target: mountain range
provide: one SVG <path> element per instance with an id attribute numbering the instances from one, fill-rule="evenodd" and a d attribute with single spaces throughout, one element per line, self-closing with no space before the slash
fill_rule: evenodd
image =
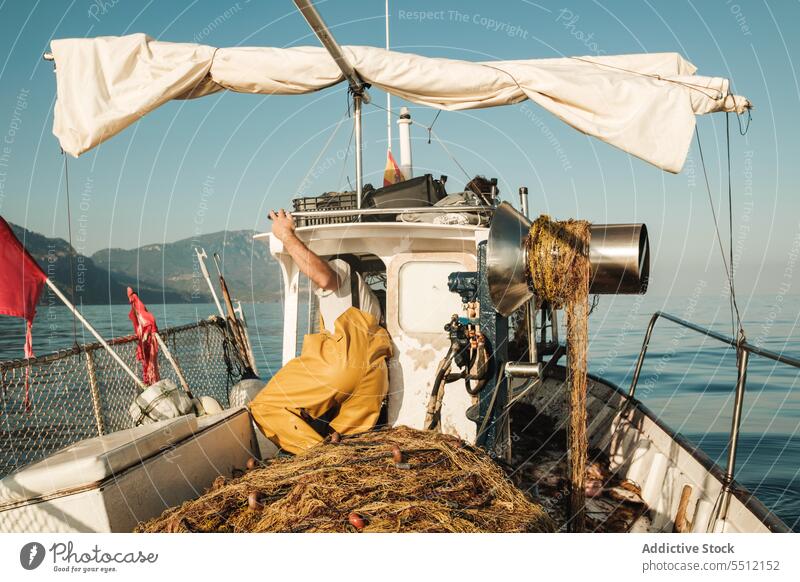
<path id="1" fill-rule="evenodd" d="M 252 238 L 255 232 L 248 230 L 222 231 L 168 243 L 147 245 L 134 249 L 113 248 L 101 250 L 88 257 L 77 252 L 63 238 L 50 238 L 11 223 L 12 230 L 47 274 L 75 304 L 124 304 L 128 302 L 126 290 L 128 286 L 134 288 L 145 303 L 206 303 L 211 301 L 211 296 L 194 251 L 196 247 L 204 249 L 208 255 L 206 264 L 219 296 L 217 271 L 214 264 L 213 253 L 219 254 L 221 268 L 233 297 L 246 302 L 274 301 L 280 298 L 280 275 L 278 266 L 269 253 L 267 245 Z"/>

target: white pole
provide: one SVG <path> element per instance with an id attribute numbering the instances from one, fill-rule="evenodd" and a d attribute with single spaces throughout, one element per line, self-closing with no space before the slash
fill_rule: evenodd
<path id="1" fill-rule="evenodd" d="M 182 371 L 178 365 L 160 334 L 157 331 L 154 335 L 166 358 L 173 368 L 182 386 L 188 395 L 192 397 L 191 391 L 188 385 L 188 383 Z M 142 323 L 140 317 L 140 326 Z"/>
<path id="2" fill-rule="evenodd" d="M 407 180 L 413 177 L 413 169 L 410 134 L 411 118 L 409 111 L 407 107 L 401 107 L 400 112 L 400 117 L 397 122 L 399 127 L 400 155 L 400 160 L 399 165 L 405 179 Z"/>
<path id="3" fill-rule="evenodd" d="M 198 249 L 196 246 L 195 251 L 197 256 L 201 271 L 209 287 L 213 299 L 217 307 L 221 317 L 225 319 L 225 314 L 218 298 L 203 258 L 207 258 L 207 255 L 204 249 Z"/>
<path id="4" fill-rule="evenodd" d="M 391 94 L 387 92 L 386 98 L 387 120 L 387 147 L 388 151 L 391 151 L 392 145 L 392 125 L 391 102 Z M 389 27 L 389 0 L 386 0 L 385 5 L 385 25 L 386 47 L 387 52 L 390 48 Z"/>
<path id="5" fill-rule="evenodd" d="M 44 280 L 48 286 L 53 292 L 97 340 L 109 354 L 135 382 L 139 388 L 143 390 L 147 387 L 143 382 L 108 344 L 96 330 L 57 287 L 48 277 Z"/>
<path id="6" fill-rule="evenodd" d="M 236 307 L 233 309 L 242 325 L 241 328 L 244 333 L 248 355 L 253 372 L 258 376 L 258 372 L 251 343 L 249 336 L 248 328 L 244 312 L 240 300 L 236 299 Z"/>
<path id="7" fill-rule="evenodd" d="M 173 357 L 165 342 L 157 331 L 154 335 L 166 358 L 175 371 L 182 386 L 189 398 L 193 400 L 198 416 L 202 416 L 206 414 L 206 412 L 199 399 L 195 398 L 190 389 L 187 381 L 182 371 Z"/>

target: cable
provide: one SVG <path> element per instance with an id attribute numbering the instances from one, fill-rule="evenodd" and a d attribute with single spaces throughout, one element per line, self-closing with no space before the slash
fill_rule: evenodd
<path id="1" fill-rule="evenodd" d="M 70 278 L 71 298 L 74 303 L 76 300 L 76 290 L 74 280 L 74 260 L 75 250 L 73 244 L 71 226 L 71 216 L 69 187 L 68 160 L 66 153 L 62 151 L 64 158 L 64 165 L 65 187 L 66 194 L 67 216 L 69 247 L 69 266 Z M 77 337 L 77 325 L 76 314 L 72 311 L 73 329 L 73 339 L 74 345 L 78 346 Z"/>
<path id="2" fill-rule="evenodd" d="M 732 323 L 733 321 L 733 300 L 735 296 L 735 268 L 733 254 L 733 233 L 732 186 L 731 167 L 730 144 L 730 127 L 729 120 L 730 114 L 726 112 L 726 140 L 727 162 L 728 196 L 729 224 L 729 254 L 730 276 Z"/>
<path id="3" fill-rule="evenodd" d="M 732 324 L 734 336 L 736 332 L 734 324 L 738 326 L 739 336 L 739 341 L 744 341 L 745 335 L 735 294 L 735 290 L 733 282 L 732 267 L 729 268 L 720 234 L 716 212 L 713 202 L 707 171 L 705 163 L 698 129 L 696 125 L 695 133 L 709 201 L 711 209 L 714 226 L 723 264 L 728 281 L 732 313 Z M 730 199 L 731 190 L 729 186 L 729 201 Z M 731 232 L 731 248 L 732 246 L 732 230 Z M 730 150 L 728 150 L 728 156 L 730 159 Z M 730 202 L 730 207 L 732 207 L 732 202 Z M 732 226 L 732 217 L 730 222 Z"/>
<path id="4" fill-rule="evenodd" d="M 717 100 L 725 96 L 719 90 L 713 90 L 708 87 L 702 85 L 690 83 L 673 79 L 656 74 L 644 73 L 604 63 L 594 61 L 579 57 L 568 57 L 568 58 L 597 66 L 609 68 L 635 75 L 650 78 L 661 81 L 677 84 L 702 93 L 707 97 L 711 99 Z"/>
<path id="5" fill-rule="evenodd" d="M 472 179 L 472 177 L 457 160 L 437 134 L 433 130 L 433 125 L 438 117 L 438 113 L 430 126 L 426 126 L 411 119 L 410 122 L 414 125 L 422 127 L 428 132 L 429 140 L 431 136 L 435 139 L 451 159 L 466 177 L 468 181 Z M 386 111 L 386 109 L 377 104 L 373 100 L 370 104 L 379 109 Z M 390 112 L 391 114 L 397 116 L 399 119 L 399 114 L 397 114 Z"/>
<path id="6" fill-rule="evenodd" d="M 337 190 L 342 190 L 342 180 L 346 168 L 353 139 L 355 130 L 355 124 L 351 128 L 351 132 L 347 147 L 345 151 L 345 156 L 342 164 L 342 168 L 337 183 Z M 348 178 L 348 185 L 349 183 L 349 176 Z M 351 188 L 352 191 L 352 185 Z"/>
<path id="7" fill-rule="evenodd" d="M 344 115 L 335 126 L 331 134 L 316 158 L 309 168 L 303 179 L 297 189 L 299 191 L 305 185 L 308 178 L 314 170 L 322 157 L 325 153 L 338 132 L 339 129 L 344 121 L 349 115 Z"/>
<path id="8" fill-rule="evenodd" d="M 433 127 L 442 111 L 443 110 L 439 109 L 430 125 L 428 127 L 428 144 L 432 143 L 431 142 L 431 136 Z"/>

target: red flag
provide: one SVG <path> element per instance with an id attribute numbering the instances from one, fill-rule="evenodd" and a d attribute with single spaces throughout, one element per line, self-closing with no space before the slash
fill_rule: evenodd
<path id="1" fill-rule="evenodd" d="M 383 183 L 384 187 L 406 180 L 393 157 L 391 150 L 387 150 L 387 162 L 384 174 L 384 181 Z"/>
<path id="2" fill-rule="evenodd" d="M 47 276 L 16 237 L 6 221 L 0 216 L 0 314 L 15 317 L 25 318 L 26 324 L 25 358 L 33 358 L 32 339 L 32 326 L 38 301 Z"/>
<path id="3" fill-rule="evenodd" d="M 38 301 L 47 277 L 34 259 L 16 237 L 6 221 L 0 216 L 0 314 L 26 319 L 26 337 L 24 347 L 24 358 L 34 358 L 32 344 L 32 326 Z M 26 366 L 24 404 L 26 411 L 30 409 L 28 370 Z"/>
<path id="4" fill-rule="evenodd" d="M 146 385 L 150 385 L 160 380 L 158 365 L 158 344 L 154 334 L 158 332 L 155 317 L 147 309 L 132 288 L 128 287 L 127 292 L 131 308 L 128 316 L 132 322 L 138 341 L 136 357 L 142 364 L 142 379 Z"/>

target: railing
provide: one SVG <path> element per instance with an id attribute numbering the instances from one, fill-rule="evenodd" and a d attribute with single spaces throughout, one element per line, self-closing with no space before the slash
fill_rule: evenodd
<path id="1" fill-rule="evenodd" d="M 744 394 L 746 389 L 747 369 L 750 354 L 754 354 L 800 369 L 800 360 L 792 357 L 770 351 L 751 344 L 746 341 L 738 341 L 733 338 L 697 325 L 667 313 L 658 311 L 651 317 L 635 368 L 629 392 L 629 399 L 633 400 L 644 360 L 654 327 L 658 319 L 662 318 L 696 332 L 704 336 L 712 338 L 737 349 L 737 379 L 733 415 L 728 447 L 728 458 L 725 473 L 725 488 L 728 493 L 734 477 L 736 457 Z M 720 518 L 724 519 L 727 506 L 727 501 L 723 506 Z"/>
<path id="2" fill-rule="evenodd" d="M 326 217 L 328 218 L 347 217 L 356 215 L 369 216 L 392 215 L 407 213 L 448 213 L 481 212 L 493 213 L 495 208 L 491 206 L 477 205 L 455 205 L 451 206 L 438 206 L 418 207 L 396 208 L 373 208 L 351 209 L 327 210 L 312 210 L 291 212 L 293 217 L 298 218 Z"/>
<path id="3" fill-rule="evenodd" d="M 109 356 L 98 342 L 34 358 L 0 362 L 0 477 L 78 441 L 128 428 L 134 425 L 128 408 L 139 389 Z M 228 406 L 229 387 L 239 379 L 240 371 L 225 332 L 225 321 L 216 317 L 196 323 L 162 330 L 160 334 L 183 372 L 194 395 L 214 397 L 224 407 Z M 133 370 L 141 370 L 141 365 L 136 359 L 136 336 L 125 336 L 107 342 Z M 174 371 L 159 350 L 159 367 L 162 378 L 171 378 L 177 382 Z"/>

